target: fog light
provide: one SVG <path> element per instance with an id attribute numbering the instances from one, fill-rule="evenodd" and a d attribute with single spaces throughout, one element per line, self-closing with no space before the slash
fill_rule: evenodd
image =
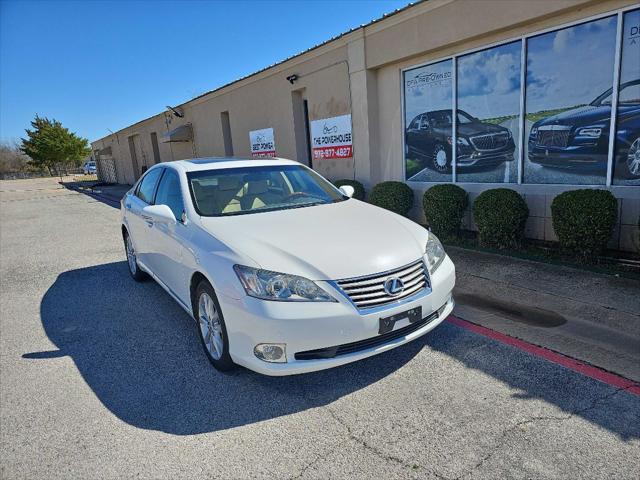
<path id="1" fill-rule="evenodd" d="M 255 346 L 254 351 L 255 356 L 261 360 L 268 362 L 282 363 L 286 363 L 286 344 L 259 344 Z"/>

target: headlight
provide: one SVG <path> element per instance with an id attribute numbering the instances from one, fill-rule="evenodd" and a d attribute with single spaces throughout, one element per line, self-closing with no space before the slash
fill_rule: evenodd
<path id="1" fill-rule="evenodd" d="M 441 264 L 446 257 L 446 253 L 440 241 L 433 233 L 429 232 L 429 235 L 426 246 L 426 254 L 428 262 L 428 266 L 430 274 L 433 274 L 436 270 Z"/>
<path id="2" fill-rule="evenodd" d="M 458 137 L 456 141 L 457 144 L 460 145 L 467 146 L 470 144 L 469 143 L 465 138 L 459 137 Z M 453 141 L 452 137 L 447 137 L 447 141 L 449 145 L 452 145 Z"/>
<path id="3" fill-rule="evenodd" d="M 312 281 L 303 277 L 259 269 L 241 265 L 235 265 L 234 269 L 247 295 L 265 300 L 286 301 L 337 302 L 334 298 Z"/>
<path id="4" fill-rule="evenodd" d="M 578 129 L 576 135 L 578 136 L 590 138 L 598 138 L 600 137 L 602 132 L 602 128 L 600 127 L 585 127 Z"/>
<path id="5" fill-rule="evenodd" d="M 530 136 L 534 138 L 537 137 L 538 129 L 538 127 L 532 127 L 531 131 L 530 132 Z"/>

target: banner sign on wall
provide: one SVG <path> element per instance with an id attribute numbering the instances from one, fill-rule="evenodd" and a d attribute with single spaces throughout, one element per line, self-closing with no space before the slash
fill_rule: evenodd
<path id="1" fill-rule="evenodd" d="M 276 153 L 274 136 L 274 132 L 273 128 L 259 129 L 261 130 L 250 131 L 249 133 L 251 149 L 251 155 L 254 157 L 264 157 L 275 156 Z"/>
<path id="2" fill-rule="evenodd" d="M 351 114 L 317 120 L 311 122 L 311 134 L 313 159 L 325 159 L 348 158 L 353 156 L 352 141 Z"/>

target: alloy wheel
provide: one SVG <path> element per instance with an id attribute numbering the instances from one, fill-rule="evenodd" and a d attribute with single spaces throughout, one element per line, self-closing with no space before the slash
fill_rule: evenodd
<path id="1" fill-rule="evenodd" d="M 448 161 L 448 156 L 446 150 L 441 146 L 436 146 L 433 156 L 433 163 L 436 170 L 442 172 L 447 169 Z"/>
<path id="2" fill-rule="evenodd" d="M 137 272 L 137 264 L 135 252 L 130 236 L 126 234 L 126 250 L 128 265 L 131 272 L 134 276 Z"/>
<path id="3" fill-rule="evenodd" d="M 629 150 L 627 160 L 627 167 L 630 174 L 634 176 L 640 176 L 640 137 L 634 141 Z"/>
<path id="4" fill-rule="evenodd" d="M 224 349 L 223 335 L 222 326 L 220 320 L 219 314 L 213 301 L 208 293 L 204 292 L 199 296 L 198 307 L 199 324 L 203 340 L 208 352 L 214 360 L 218 360 L 222 357 Z"/>

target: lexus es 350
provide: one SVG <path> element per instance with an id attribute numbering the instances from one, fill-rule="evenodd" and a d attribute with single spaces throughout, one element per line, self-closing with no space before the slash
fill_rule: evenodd
<path id="1" fill-rule="evenodd" d="M 287 375 L 333 367 L 387 351 L 424 335 L 444 320 L 453 309 L 454 266 L 437 238 L 418 224 L 393 213 L 352 198 L 352 187 L 337 188 L 312 170 L 296 162 L 282 159 L 249 159 L 223 158 L 186 160 L 159 164 L 149 169 L 122 200 L 122 232 L 130 273 L 137 282 L 150 275 L 195 319 L 205 353 L 216 369 L 227 370 L 238 364 L 268 375 Z"/>

